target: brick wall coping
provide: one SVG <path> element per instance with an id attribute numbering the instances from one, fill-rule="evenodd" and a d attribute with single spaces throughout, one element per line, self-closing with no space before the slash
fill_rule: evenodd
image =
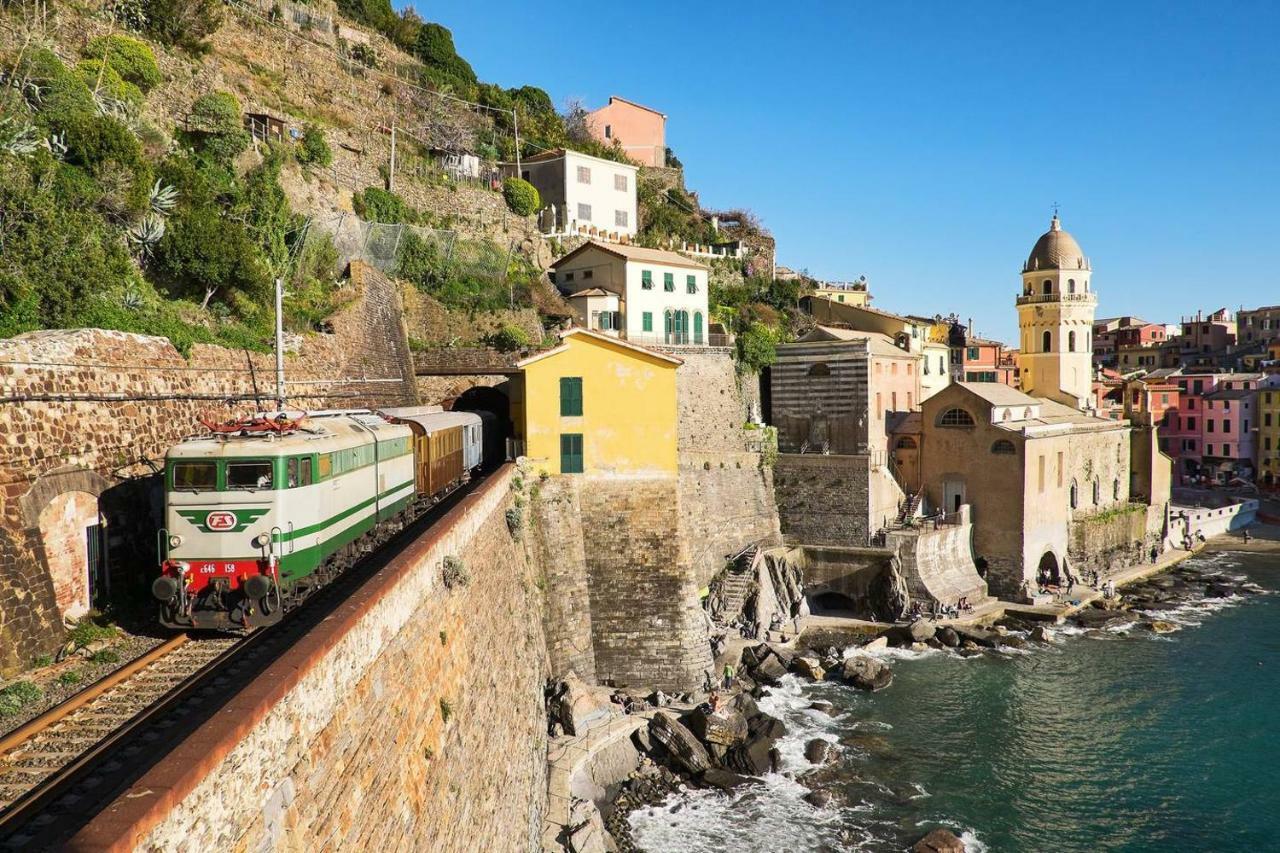
<path id="1" fill-rule="evenodd" d="M 281 702 L 338 643 L 409 574 L 420 569 L 423 559 L 496 490 L 505 495 L 516 466 L 506 463 L 360 586 L 325 619 L 246 684 L 216 714 L 193 731 L 80 830 L 65 847 L 72 851 L 134 851 L 154 828 L 208 777 L 274 706 Z"/>

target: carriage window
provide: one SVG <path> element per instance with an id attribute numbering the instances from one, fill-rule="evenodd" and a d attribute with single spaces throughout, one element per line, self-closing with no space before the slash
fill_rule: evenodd
<path id="1" fill-rule="evenodd" d="M 244 490 L 267 489 L 273 488 L 273 474 L 271 461 L 259 461 L 231 462 L 227 464 L 227 477 L 226 484 L 228 490 Z"/>
<path id="2" fill-rule="evenodd" d="M 287 487 L 291 489 L 312 484 L 312 466 L 310 457 L 290 458 L 287 463 Z"/>
<path id="3" fill-rule="evenodd" d="M 216 464 L 212 462 L 184 462 L 173 465 L 172 484 L 173 489 L 206 490 L 216 490 Z"/>

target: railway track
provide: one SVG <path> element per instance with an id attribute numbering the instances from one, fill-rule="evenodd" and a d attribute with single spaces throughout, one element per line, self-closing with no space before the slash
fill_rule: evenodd
<path id="1" fill-rule="evenodd" d="M 319 590 L 277 625 L 259 629 L 244 637 L 174 638 L 0 739 L 0 851 L 57 849 L 209 717 L 218 712 L 239 690 L 326 617 L 408 544 L 486 478 L 482 477 L 456 491 L 356 565 Z"/>
<path id="2" fill-rule="evenodd" d="M 13 815 L 39 801 L 71 769 L 90 760 L 121 735 L 153 714 L 166 698 L 222 658 L 242 639 L 238 638 L 191 639 L 180 634 L 129 663 L 0 739 L 0 827 Z"/>

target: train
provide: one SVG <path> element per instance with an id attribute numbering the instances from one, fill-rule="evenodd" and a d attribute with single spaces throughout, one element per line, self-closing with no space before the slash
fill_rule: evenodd
<path id="1" fill-rule="evenodd" d="M 505 440 L 495 415 L 489 412 L 447 411 L 434 407 L 265 413 L 223 423 L 201 422 L 205 430 L 176 444 L 167 452 L 164 467 L 165 525 L 158 533 L 159 573 L 151 585 L 162 625 L 178 630 L 247 631 L 276 623 L 288 611 L 489 466 L 505 459 Z"/>

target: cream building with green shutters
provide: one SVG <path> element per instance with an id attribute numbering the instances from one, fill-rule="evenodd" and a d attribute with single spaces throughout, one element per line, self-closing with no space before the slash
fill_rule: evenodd
<path id="1" fill-rule="evenodd" d="M 550 268 L 552 280 L 574 309 L 579 325 L 593 331 L 643 344 L 698 346 L 709 345 L 708 267 L 675 252 L 620 244 L 607 244 L 589 241 L 553 263 Z"/>

